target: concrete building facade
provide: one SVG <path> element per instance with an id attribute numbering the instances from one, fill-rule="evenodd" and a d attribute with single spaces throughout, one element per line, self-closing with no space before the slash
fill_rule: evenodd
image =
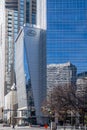
<path id="1" fill-rule="evenodd" d="M 76 82 L 77 70 L 76 66 L 72 64 L 69 62 L 62 64 L 51 64 L 47 65 L 47 90 L 48 94 L 51 90 L 52 91 L 53 88 L 57 86 L 62 86 L 68 84 L 66 85 L 71 84 L 73 84 L 73 86 L 76 86 Z"/>
<path id="2" fill-rule="evenodd" d="M 5 69 L 5 8 L 4 10 L 5 5 L 5 1 L 1 0 L 0 3 L 0 17 L 1 15 L 0 20 L 0 100 L 1 98 L 0 103 L 0 104 L 1 109 L 4 105 L 4 83 L 5 79 L 4 81 Z"/>
<path id="3" fill-rule="evenodd" d="M 18 123 L 17 122 L 16 118 L 17 116 L 17 110 L 18 106 L 17 97 L 17 92 L 15 88 L 11 90 L 5 97 L 5 102 L 4 115 L 3 117 L 5 122 L 6 122 L 11 125 L 14 124 Z"/>
<path id="4" fill-rule="evenodd" d="M 3 107 L 3 117 L 4 119 L 5 110 L 5 106 L 6 102 L 5 101 L 5 97 L 11 90 L 11 88 L 14 82 L 15 82 L 14 79 L 14 51 L 15 49 L 14 44 L 14 40 L 17 35 L 18 31 L 18 2 L 17 0 L 13 1 L 15 0 L 1 0 L 0 3 L 0 17 L 1 15 L 0 20 L 0 69 L 1 67 L 0 72 L 0 106 L 1 110 Z"/>
<path id="5" fill-rule="evenodd" d="M 18 0 L 12 0 L 8 1 L 10 0 L 5 0 L 5 25 L 6 29 L 5 34 L 5 96 L 9 91 L 10 93 L 11 86 L 13 85 L 14 81 L 14 52 L 15 48 L 14 43 L 14 39 L 16 38 L 18 31 Z"/>

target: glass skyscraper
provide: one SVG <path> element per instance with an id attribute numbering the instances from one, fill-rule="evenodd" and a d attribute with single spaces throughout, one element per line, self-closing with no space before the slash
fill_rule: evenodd
<path id="1" fill-rule="evenodd" d="M 18 19 L 19 23 L 19 29 L 21 25 L 22 27 L 25 23 L 36 24 L 36 0 L 19 0 L 19 4 L 18 2 L 19 8 L 18 7 L 19 12 L 18 10 L 19 14 L 19 21 Z"/>
<path id="2" fill-rule="evenodd" d="M 22 116 L 20 117 L 26 116 L 28 119 L 31 115 L 32 116 L 31 120 L 29 119 L 30 122 L 32 119 L 35 123 L 36 118 L 38 123 L 42 123 L 43 122 L 41 108 L 44 98 L 45 100 L 46 94 L 46 46 L 45 42 L 46 40 L 46 31 L 41 29 L 36 26 L 30 25 L 26 25 L 28 26 L 24 26 L 24 28 L 20 30 L 19 34 L 16 40 L 16 64 L 15 68 L 16 72 L 16 81 L 18 100 L 18 107 L 19 113 L 18 117 Z M 25 111 L 27 115 L 24 115 L 23 111 Z M 22 123 L 22 119 L 18 122 L 21 123 Z M 19 53 L 20 50 L 20 55 Z"/>
<path id="3" fill-rule="evenodd" d="M 87 71 L 87 33 L 87 25 L 86 27 L 87 19 L 87 1 L 85 0 L 47 0 L 47 64 L 58 64 L 63 63 L 70 62 L 76 66 L 77 68 L 77 73 L 81 73 L 82 72 Z"/>

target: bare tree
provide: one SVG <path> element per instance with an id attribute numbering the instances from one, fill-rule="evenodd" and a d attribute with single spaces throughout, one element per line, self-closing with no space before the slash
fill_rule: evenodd
<path id="1" fill-rule="evenodd" d="M 42 109 L 43 113 L 47 115 L 54 116 L 56 112 L 56 116 L 57 116 L 59 120 L 61 120 L 65 121 L 66 119 L 66 117 L 67 113 L 71 113 L 72 111 L 73 115 L 77 115 L 75 114 L 80 113 L 83 117 L 84 119 L 84 113 L 87 107 L 86 104 L 84 108 L 84 104 L 86 103 L 84 99 L 85 96 L 86 98 L 86 95 L 85 95 L 82 97 L 78 96 L 76 93 L 76 89 L 74 88 L 77 88 L 73 85 L 71 84 L 66 85 L 68 84 L 66 84 L 62 86 L 61 85 L 57 86 L 54 87 L 53 91 L 51 91 L 48 98 L 43 104 Z M 84 122 L 83 123 L 84 125 Z"/>

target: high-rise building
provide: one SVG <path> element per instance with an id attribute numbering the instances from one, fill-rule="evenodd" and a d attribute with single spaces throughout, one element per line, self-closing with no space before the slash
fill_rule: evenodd
<path id="1" fill-rule="evenodd" d="M 16 62 L 15 66 L 16 70 L 16 82 L 18 98 L 18 107 L 19 113 L 18 117 L 22 117 L 26 116 L 28 119 L 31 115 L 33 120 L 33 117 L 36 117 L 38 123 L 43 123 L 41 116 L 42 116 L 41 108 L 42 104 L 46 97 L 46 31 L 36 27 L 38 26 L 28 25 L 23 27 L 20 31 L 16 41 Z M 21 121 L 18 123 L 22 123 Z M 25 115 L 24 113 L 25 111 Z M 29 113 L 26 113 L 27 112 Z"/>
<path id="2" fill-rule="evenodd" d="M 12 84 L 13 86 L 14 80 L 14 50 L 15 46 L 14 45 L 14 41 L 17 35 L 18 31 L 18 0 L 12 0 L 8 1 L 10 0 L 5 0 L 5 28 L 6 26 L 5 33 L 5 94 L 6 94 L 10 91 Z"/>
<path id="3" fill-rule="evenodd" d="M 87 2 L 86 0 L 47 0 L 47 45 L 46 43 L 47 51 L 47 64 L 61 64 L 69 61 L 77 67 L 77 73 L 80 73 L 84 71 L 87 71 L 87 52 L 86 54 L 87 48 L 87 39 L 86 35 L 87 33 L 86 24 L 87 18 L 86 14 Z"/>
<path id="4" fill-rule="evenodd" d="M 18 2 L 17 0 L 13 1 L 15 0 L 1 0 L 0 3 L 0 17 L 1 15 L 0 20 L 0 51 L 1 49 L 0 54 L 0 69 L 1 67 L 0 72 L 0 106 L 1 108 L 5 106 L 5 95 L 7 95 L 11 90 L 11 88 L 14 82 L 14 47 L 15 49 L 14 44 L 14 40 L 18 32 Z"/>

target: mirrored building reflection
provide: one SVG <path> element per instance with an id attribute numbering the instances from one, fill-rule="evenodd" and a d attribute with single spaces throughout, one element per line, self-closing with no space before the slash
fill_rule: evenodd
<path id="1" fill-rule="evenodd" d="M 62 64 L 67 62 L 71 62 L 72 64 L 76 66 L 77 70 L 77 74 L 87 71 L 87 52 L 86 54 L 87 48 L 87 30 L 86 23 L 87 19 L 86 15 L 87 1 L 83 0 L 57 0 L 47 0 L 47 41 L 46 45 L 47 51 L 47 63 L 48 65 L 57 64 Z"/>
<path id="2" fill-rule="evenodd" d="M 21 117 L 24 118 L 19 121 L 19 124 L 23 123 L 23 122 L 26 118 L 29 119 L 29 122 L 35 123 L 36 120 L 39 124 L 43 122 L 42 114 L 41 109 L 42 104 L 45 99 L 46 95 L 46 31 L 35 26 L 31 25 L 26 25 L 28 26 L 24 26 L 20 31 L 18 36 L 16 40 L 16 80 L 18 99 L 18 117 Z M 25 110 L 25 115 L 24 113 Z M 31 120 L 30 118 L 31 116 Z"/>

